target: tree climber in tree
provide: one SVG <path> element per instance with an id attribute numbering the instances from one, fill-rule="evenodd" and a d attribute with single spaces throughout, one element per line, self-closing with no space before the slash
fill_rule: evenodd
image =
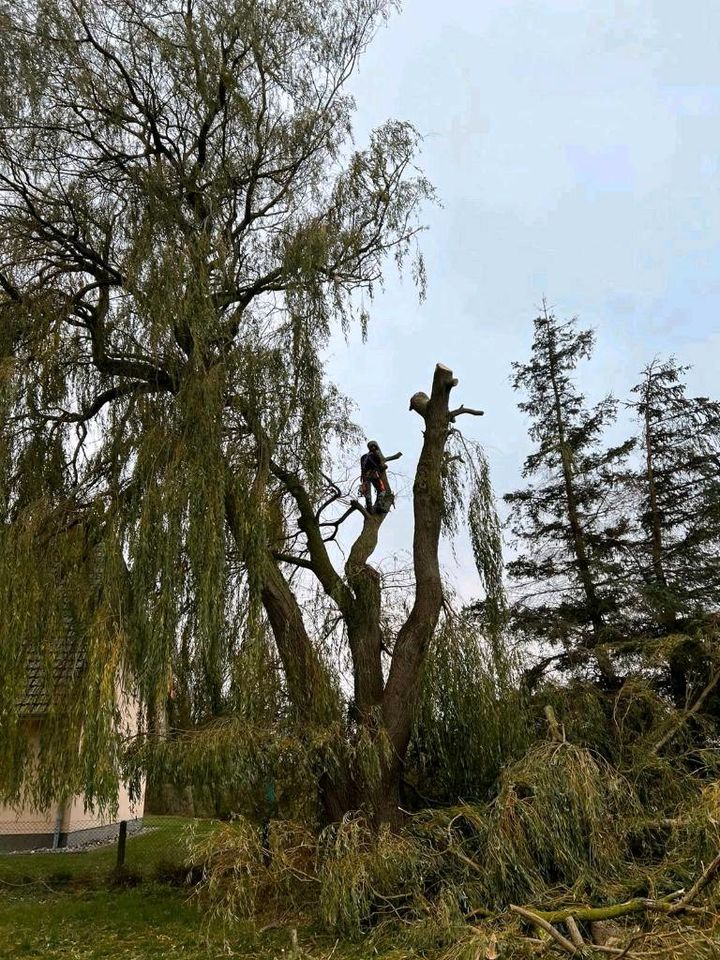
<path id="1" fill-rule="evenodd" d="M 363 454 L 361 458 L 361 476 L 360 495 L 364 496 L 367 512 L 372 513 L 386 513 L 391 503 L 392 494 L 390 490 L 386 475 L 387 463 L 376 441 L 371 441 L 367 443 L 368 453 Z M 373 486 L 377 494 L 374 507 L 372 501 L 372 490 Z"/>

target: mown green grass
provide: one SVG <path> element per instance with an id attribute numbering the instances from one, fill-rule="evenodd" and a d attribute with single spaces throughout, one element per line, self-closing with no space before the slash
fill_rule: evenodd
<path id="1" fill-rule="evenodd" d="M 364 960 L 368 955 L 361 944 L 338 944 L 332 939 L 302 927 L 298 928 L 298 950 L 293 949 L 292 922 L 268 929 L 258 929 L 249 924 L 239 924 L 225 935 L 222 929 L 208 929 L 200 906 L 183 890 L 149 882 L 131 889 L 55 890 L 38 884 L 0 893 L 0 960 L 39 958 L 46 960 L 157 960 L 176 957 L 185 960 L 216 960 L 227 956 L 251 960 L 325 960 L 332 955 L 333 960 Z"/>
<path id="2" fill-rule="evenodd" d="M 0 854 L 0 884 L 40 881 L 48 881 L 57 885 L 65 881 L 87 886 L 106 883 L 116 864 L 117 850 L 115 843 L 79 851 L 65 850 L 54 852 L 11 854 Z M 179 817 L 146 817 L 142 834 L 128 838 L 126 849 L 126 869 L 144 879 L 152 877 L 164 866 L 180 866 L 187 858 L 187 835 L 191 829 L 197 832 L 206 832 L 214 828 L 213 821 L 195 821 Z"/>
<path id="3" fill-rule="evenodd" d="M 158 958 L 178 955 L 190 958 L 221 955 L 219 950 L 209 951 L 202 935 L 200 913 L 189 904 L 182 892 L 165 887 L 83 891 L 55 890 L 38 886 L 0 895 L 0 958 L 18 957 L 69 958 L 80 960 Z"/>
<path id="4" fill-rule="evenodd" d="M 151 960 L 177 957 L 183 960 L 213 960 L 226 956 L 256 960 L 332 960 L 363 960 L 367 955 L 361 944 L 340 944 L 301 925 L 297 931 L 298 950 L 293 949 L 292 919 L 260 929 L 249 923 L 239 924 L 229 931 L 207 925 L 202 907 L 189 888 L 158 882 L 158 877 L 172 874 L 173 866 L 180 877 L 187 855 L 186 837 L 189 829 L 202 832 L 214 829 L 213 821 L 192 821 L 183 818 L 159 817 L 146 819 L 147 832 L 127 840 L 126 875 L 119 880 L 115 874 L 116 848 L 114 844 L 79 852 L 0 855 L 0 960 L 29 957 L 50 960 Z"/>

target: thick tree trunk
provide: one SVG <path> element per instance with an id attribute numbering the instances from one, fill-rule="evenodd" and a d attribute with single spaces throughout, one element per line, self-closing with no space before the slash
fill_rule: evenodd
<path id="1" fill-rule="evenodd" d="M 299 605 L 278 564 L 283 561 L 311 570 L 345 622 L 352 660 L 354 707 L 348 738 L 363 736 L 376 746 L 380 763 L 380 779 L 365 774 L 354 761 L 339 782 L 321 781 L 320 786 L 326 818 L 338 819 L 351 808 L 362 808 L 378 822 L 395 826 L 400 822 L 399 795 L 403 765 L 410 738 L 422 667 L 443 603 L 438 551 L 443 510 L 442 469 L 451 420 L 462 413 L 479 413 L 465 408 L 449 411 L 449 394 L 457 382 L 448 367 L 437 365 L 430 397 L 416 393 L 409 406 L 425 420 L 425 432 L 413 489 L 414 522 L 413 561 L 415 577 L 415 595 L 412 610 L 394 641 L 387 683 L 384 678 L 382 656 L 393 643 L 383 636 L 380 573 L 367 562 L 377 545 L 379 530 L 387 514 L 368 512 L 356 502 L 344 516 L 356 511 L 363 515 L 363 528 L 350 550 L 343 579 L 333 567 L 323 538 L 320 517 L 298 475 L 275 463 L 267 451 L 267 441 L 257 424 L 250 424 L 260 449 L 259 475 L 263 464 L 294 500 L 299 513 L 298 527 L 305 534 L 309 559 L 288 554 L 269 556 L 263 575 L 262 600 L 281 657 L 291 699 L 302 722 L 324 724 L 338 718 L 328 706 L 337 704 L 330 680 L 306 630 Z M 227 503 L 228 522 L 232 530 L 236 511 L 230 494 Z"/>
<path id="2" fill-rule="evenodd" d="M 340 722 L 338 698 L 326 666 L 319 657 L 307 632 L 299 605 L 287 581 L 273 558 L 268 554 L 264 570 L 261 599 L 273 633 L 285 676 L 290 700 L 296 710 L 299 724 L 321 727 Z M 319 798 L 326 820 L 331 821 L 339 820 L 352 804 L 352 786 L 349 778 L 338 777 L 334 779 L 323 773 L 318 784 Z M 237 545 L 242 550 L 242 536 L 235 499 L 236 493 L 231 488 L 226 495 L 226 519 Z"/>
<path id="3" fill-rule="evenodd" d="M 382 700 L 384 685 L 382 665 L 383 636 L 381 622 L 381 585 L 379 572 L 366 562 L 377 545 L 379 530 L 386 514 L 373 514 L 365 517 L 363 528 L 351 549 L 345 568 L 347 582 L 353 594 L 353 602 L 348 605 L 345 618 L 353 664 L 354 701 L 358 719 L 372 730 L 378 724 L 378 713 Z"/>
<path id="4" fill-rule="evenodd" d="M 383 698 L 383 720 L 393 753 L 383 779 L 383 803 L 377 815 L 392 824 L 399 819 L 398 801 L 400 780 L 410 739 L 423 663 L 441 611 L 443 597 L 438 552 L 443 509 L 442 468 L 450 422 L 449 399 L 451 390 L 457 383 L 450 369 L 439 364 L 435 371 L 431 395 L 428 401 L 414 397 L 411 405 L 425 420 L 424 442 L 418 463 L 413 490 L 414 523 L 413 560 L 415 576 L 415 600 L 409 616 L 396 638 L 390 670 Z"/>

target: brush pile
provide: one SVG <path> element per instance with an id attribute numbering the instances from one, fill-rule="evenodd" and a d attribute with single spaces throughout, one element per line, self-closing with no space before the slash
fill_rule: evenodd
<path id="1" fill-rule="evenodd" d="M 377 830 L 359 813 L 349 814 L 340 822 L 316 832 L 295 822 L 273 820 L 262 829 L 246 818 L 238 818 L 194 847 L 194 857 L 206 866 L 200 895 L 206 897 L 212 919 L 225 922 L 260 916 L 304 917 L 346 937 L 369 936 L 371 944 L 403 943 L 399 957 L 428 956 L 451 960 L 534 957 L 542 955 L 695 958 L 720 956 L 720 784 L 713 778 L 709 752 L 701 769 L 701 755 L 671 757 L 635 751 L 633 765 L 609 762 L 597 748 L 569 742 L 550 709 L 550 739 L 532 742 L 523 754 L 501 769 L 492 799 L 418 810 L 409 814 L 401 831 Z"/>

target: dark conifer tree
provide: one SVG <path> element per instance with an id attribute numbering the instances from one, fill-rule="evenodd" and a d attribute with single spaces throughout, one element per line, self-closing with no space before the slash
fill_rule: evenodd
<path id="1" fill-rule="evenodd" d="M 508 565 L 509 576 L 521 585 L 515 609 L 516 624 L 537 636 L 563 643 L 567 652 L 594 647 L 610 637 L 617 618 L 618 596 L 615 584 L 614 540 L 622 526 L 614 503 L 612 475 L 631 445 L 608 449 L 602 443 L 603 432 L 616 416 L 617 403 L 610 395 L 589 409 L 573 378 L 578 361 L 591 357 L 594 338 L 590 330 L 577 330 L 576 320 L 561 321 L 544 306 L 534 323 L 535 330 L 530 361 L 513 365 L 512 387 L 525 395 L 518 408 L 530 416 L 529 434 L 536 446 L 525 462 L 523 475 L 531 481 L 526 487 L 504 496 L 512 511 L 510 525 L 520 552 Z M 601 668 L 607 679 L 613 672 L 603 655 Z"/>
<path id="2" fill-rule="evenodd" d="M 666 634 L 692 632 L 692 626 L 720 607 L 720 404 L 705 397 L 688 397 L 685 376 L 688 369 L 673 358 L 666 361 L 655 360 L 643 370 L 642 379 L 632 390 L 635 399 L 630 403 L 639 424 L 638 448 L 642 456 L 635 470 L 627 475 L 629 491 L 635 496 L 636 516 L 628 541 L 628 577 L 635 580 L 634 605 L 644 629 Z M 692 657 L 678 650 L 669 656 L 672 692 L 678 701 L 684 701 Z"/>

